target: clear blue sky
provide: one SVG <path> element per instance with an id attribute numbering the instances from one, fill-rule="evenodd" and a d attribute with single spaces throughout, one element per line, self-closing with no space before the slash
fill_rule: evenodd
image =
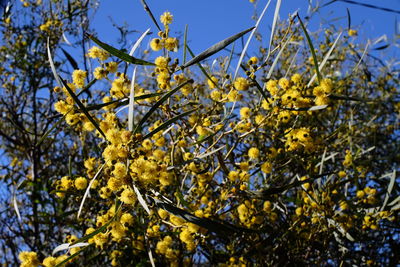
<path id="1" fill-rule="evenodd" d="M 171 26 L 171 32 L 183 32 L 186 24 L 190 27 L 188 37 L 193 50 L 198 53 L 219 41 L 244 29 L 253 26 L 255 22 L 251 18 L 255 10 L 259 14 L 269 0 L 257 0 L 256 7 L 247 0 L 203 0 L 199 1 L 167 0 L 146 0 L 157 20 L 166 9 L 174 15 L 174 22 Z M 352 26 L 359 31 L 359 40 L 364 41 L 368 38 L 374 39 L 384 34 L 391 40 L 394 34 L 396 17 L 399 25 L 400 18 L 399 14 L 387 12 L 338 1 L 322 9 L 321 13 L 314 16 L 308 28 L 312 31 L 320 28 L 321 21 L 335 18 L 339 19 L 334 24 L 343 29 L 347 29 L 347 13 L 346 8 L 348 8 L 351 15 Z M 99 33 L 100 39 L 112 44 L 118 31 L 113 28 L 109 16 L 119 25 L 129 24 L 132 29 L 143 32 L 149 27 L 156 32 L 156 28 L 144 10 L 140 0 L 106 0 L 101 2 L 100 7 L 91 26 Z M 288 19 L 288 14 L 298 10 L 303 19 L 307 14 L 308 0 L 283 0 L 279 14 L 281 19 Z M 272 0 L 271 4 L 259 30 L 264 36 L 267 43 L 275 7 L 276 0 Z M 356 0 L 360 2 L 400 10 L 400 0 L 387 0 L 383 1 L 369 0 Z M 149 38 L 142 44 L 147 45 Z M 317 0 L 310 0 L 315 5 Z M 139 37 L 139 33 L 131 37 Z M 330 2 L 326 0 L 320 2 L 325 3 Z"/>

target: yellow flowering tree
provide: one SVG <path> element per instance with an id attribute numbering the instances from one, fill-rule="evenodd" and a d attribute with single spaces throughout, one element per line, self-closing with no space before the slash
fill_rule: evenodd
<path id="1" fill-rule="evenodd" d="M 91 33 L 87 35 L 94 45 L 85 55 L 95 66 L 94 71 L 76 70 L 68 75 L 58 71 L 50 52 L 49 61 L 57 81 L 55 109 L 67 123 L 65 130 L 76 133 L 81 139 L 70 139 L 83 156 L 74 158 L 75 163 L 52 183 L 52 192 L 58 201 L 68 203 L 71 214 L 63 226 L 71 228 L 63 244 L 54 244 L 54 251 L 34 250 L 20 252 L 19 258 L 23 266 L 100 265 L 124 266 L 129 265 L 189 266 L 201 264 L 226 266 L 269 265 L 309 265 L 334 264 L 389 265 L 397 262 L 399 197 L 398 176 L 399 113 L 400 109 L 398 71 L 387 66 L 380 68 L 381 61 L 373 56 L 357 39 L 354 31 L 333 31 L 333 26 L 310 36 L 300 15 L 294 15 L 276 24 L 268 48 L 262 47 L 257 52 L 235 51 L 231 44 L 240 38 L 252 38 L 259 24 L 225 39 L 200 53 L 193 53 L 185 35 L 182 40 L 172 35 L 173 15 L 166 11 L 157 20 L 146 3 L 142 2 L 159 32 L 149 40 L 150 50 L 137 58 L 104 42 Z M 217 58 L 217 63 L 210 67 L 205 63 L 226 47 L 232 50 L 231 54 Z M 93 97 L 88 100 L 82 97 L 83 92 Z"/>

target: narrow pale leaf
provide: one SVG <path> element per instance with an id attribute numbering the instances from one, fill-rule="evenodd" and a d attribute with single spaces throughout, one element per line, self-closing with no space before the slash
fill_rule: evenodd
<path id="1" fill-rule="evenodd" d="M 328 60 L 330 56 L 337 44 L 342 34 L 342 32 L 341 31 L 335 40 L 333 44 L 325 56 L 319 67 L 319 68 L 320 73 Z M 316 77 L 316 75 L 315 73 L 307 85 L 308 88 L 314 81 Z"/>
<path id="2" fill-rule="evenodd" d="M 51 54 L 49 43 L 49 39 L 48 37 L 47 44 L 47 48 L 48 58 L 51 68 L 52 71 L 57 83 L 58 83 L 59 87 L 61 88 L 63 87 L 61 82 L 60 78 L 57 73 L 56 70 Z"/>
<path id="3" fill-rule="evenodd" d="M 390 180 L 385 197 L 383 204 L 381 208 L 381 211 L 383 211 L 389 199 L 389 198 L 394 186 L 396 178 L 396 170 L 393 170 L 393 171 L 390 177 Z"/>
<path id="4" fill-rule="evenodd" d="M 52 255 L 53 255 L 60 251 L 67 250 L 69 248 L 70 244 L 71 243 L 64 243 L 58 246 L 52 251 Z"/>
<path id="5" fill-rule="evenodd" d="M 266 78 L 269 79 L 271 78 L 272 74 L 276 67 L 280 57 L 282 54 L 282 53 L 286 47 L 290 40 L 292 36 L 291 34 L 281 48 L 274 60 L 273 63 L 270 68 Z"/>
<path id="6" fill-rule="evenodd" d="M 129 54 L 131 56 L 133 56 L 134 53 L 141 43 L 144 38 L 148 33 L 150 30 L 150 28 L 146 30 L 139 38 L 135 43 L 132 48 Z"/>
<path id="7" fill-rule="evenodd" d="M 16 197 L 15 193 L 14 191 L 13 199 L 13 203 L 14 209 L 15 211 L 19 222 L 22 222 L 22 220 L 19 210 Z"/>
<path id="8" fill-rule="evenodd" d="M 89 193 L 91 187 L 94 182 L 100 174 L 105 165 L 105 162 L 100 168 L 93 178 L 91 180 L 87 188 L 86 189 L 85 193 L 83 197 L 78 211 L 77 218 L 79 218 L 85 201 Z"/>
<path id="9" fill-rule="evenodd" d="M 254 27 L 254 28 L 251 33 L 247 40 L 245 45 L 241 53 L 234 75 L 233 79 L 234 81 L 236 77 L 240 67 L 245 55 L 251 40 L 257 30 L 260 23 L 264 15 L 270 4 L 271 0 L 269 0 L 263 10 Z M 281 0 L 277 0 L 279 1 Z"/>
<path id="10" fill-rule="evenodd" d="M 134 183 L 133 186 L 135 192 L 137 196 L 137 198 L 139 202 L 143 207 L 148 214 L 149 216 L 150 214 L 150 210 L 147 204 L 142 195 Z"/>
<path id="11" fill-rule="evenodd" d="M 201 154 L 201 155 L 196 156 L 197 159 L 201 159 L 209 156 L 212 155 L 217 152 L 225 148 L 225 146 L 222 146 L 218 148 L 209 152 Z"/>
<path id="12" fill-rule="evenodd" d="M 132 79 L 130 91 L 129 101 L 128 120 L 128 127 L 129 131 L 132 131 L 133 129 L 133 116 L 134 111 L 133 106 L 134 108 L 135 93 L 134 91 L 135 87 L 135 83 L 136 73 L 137 67 L 135 67 L 132 75 Z"/>
<path id="13" fill-rule="evenodd" d="M 224 222 L 220 222 L 206 218 L 200 218 L 192 214 L 169 203 L 164 202 L 153 198 L 154 202 L 157 207 L 165 210 L 173 215 L 192 223 L 202 227 L 212 232 L 221 236 L 225 236 L 230 234 L 244 232 L 254 232 L 254 230 L 242 228 L 239 228 Z"/>
<path id="14" fill-rule="evenodd" d="M 275 9 L 273 21 L 272 26 L 270 38 L 268 52 L 268 56 L 266 57 L 269 57 L 271 51 L 272 43 L 274 38 L 275 30 L 277 23 L 278 18 L 279 16 L 279 12 L 281 4 L 281 0 L 277 0 L 276 8 Z"/>
<path id="15" fill-rule="evenodd" d="M 187 40 L 188 30 L 188 26 L 186 23 L 185 28 L 184 36 L 183 47 L 183 64 L 187 63 L 186 62 L 187 56 Z"/>
<path id="16" fill-rule="evenodd" d="M 62 261 L 60 262 L 56 265 L 53 267 L 64 267 L 66 263 L 67 263 L 84 251 L 88 248 L 94 246 L 94 244 L 89 244 L 91 245 L 86 246 L 82 249 L 79 250 L 75 253 L 71 255 Z"/>

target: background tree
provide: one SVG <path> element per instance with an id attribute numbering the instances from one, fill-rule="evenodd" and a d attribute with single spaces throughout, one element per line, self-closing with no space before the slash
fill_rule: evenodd
<path id="1" fill-rule="evenodd" d="M 49 66 L 46 45 L 48 40 L 52 50 L 60 51 L 64 56 L 56 63 L 62 73 L 70 73 L 71 69 L 78 68 L 77 64 L 66 51 L 80 47 L 84 53 L 86 44 L 82 34 L 89 29 L 90 16 L 95 12 L 96 1 L 21 1 L 10 2 L 10 8 L 4 13 L 1 23 L 1 33 L 2 37 L 0 59 L 3 63 L 0 69 L 1 96 L 0 107 L 2 118 L 0 125 L 1 147 L 2 158 L 1 163 L 1 187 L 0 244 L 1 264 L 16 264 L 19 252 L 24 249 L 36 251 L 41 255 L 63 241 L 68 230 L 64 225 L 68 220 L 67 214 L 70 212 L 68 202 L 59 200 L 55 195 L 50 193 L 54 180 L 68 173 L 69 168 L 74 168 L 78 163 L 73 160 L 82 150 L 73 144 L 80 138 L 74 132 L 64 128 L 59 122 L 61 118 L 53 109 L 53 105 L 57 99 L 54 92 L 54 78 Z M 74 42 L 67 46 L 66 36 Z"/>

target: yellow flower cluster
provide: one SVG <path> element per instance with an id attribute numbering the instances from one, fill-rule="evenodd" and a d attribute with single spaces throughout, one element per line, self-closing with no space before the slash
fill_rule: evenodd
<path id="1" fill-rule="evenodd" d="M 55 19 L 56 20 L 48 19 L 44 24 L 40 25 L 39 29 L 42 31 L 49 32 L 53 29 L 51 28 L 58 28 L 62 27 L 63 24 L 62 21 Z"/>
<path id="2" fill-rule="evenodd" d="M 109 53 L 106 51 L 96 46 L 92 46 L 94 47 L 90 48 L 87 55 L 88 55 L 88 57 L 96 59 L 97 58 L 103 61 L 107 60 L 109 56 Z"/>
<path id="3" fill-rule="evenodd" d="M 307 152 L 308 152 L 312 151 L 315 147 L 316 146 L 315 142 L 311 136 L 310 129 L 306 128 L 301 128 L 295 129 L 291 129 L 285 134 L 286 138 L 285 149 L 288 151 L 298 151 L 303 150 Z"/>
<path id="4" fill-rule="evenodd" d="M 163 24 L 165 28 L 165 30 L 159 32 L 159 37 L 161 38 L 155 38 L 151 40 L 150 45 L 151 49 L 155 51 L 158 51 L 164 48 L 169 51 L 177 51 L 179 43 L 178 42 L 177 38 L 169 37 L 169 24 L 171 24 L 173 19 L 173 17 L 170 12 L 165 12 L 165 13 L 161 15 L 160 19 Z"/>

